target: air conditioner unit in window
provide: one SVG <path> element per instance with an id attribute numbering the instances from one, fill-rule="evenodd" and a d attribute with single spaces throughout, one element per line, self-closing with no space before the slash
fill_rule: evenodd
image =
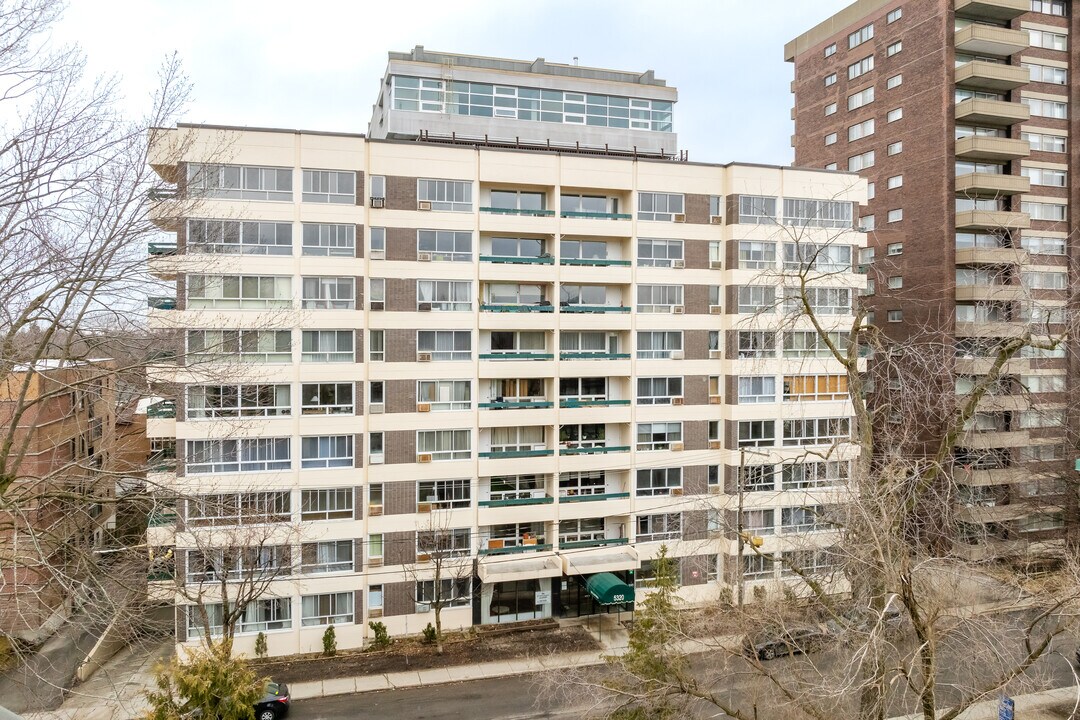
<path id="1" fill-rule="evenodd" d="M 672 265 L 675 268 L 680 269 L 685 267 L 685 261 L 683 260 L 673 260 Z"/>
<path id="2" fill-rule="evenodd" d="M 721 261 L 717 261 L 713 260 L 715 261 L 710 261 L 709 265 L 710 269 L 722 269 L 723 265 Z"/>
<path id="3" fill-rule="evenodd" d="M 676 360 L 680 360 L 684 359 L 684 354 L 682 350 L 670 351 L 669 359 Z"/>
<path id="4" fill-rule="evenodd" d="M 369 558 L 367 562 L 369 567 L 377 567 L 383 565 L 383 560 L 382 556 L 377 558 Z M 373 614 L 377 610 L 372 610 Z M 377 611 L 381 613 L 381 609 Z"/>
<path id="5" fill-rule="evenodd" d="M 383 616 L 383 612 L 382 608 L 370 608 L 368 615 L 371 618 L 380 618 Z M 379 563 L 381 566 L 381 561 Z M 370 563 L 373 565 L 375 563 Z"/>
<path id="6" fill-rule="evenodd" d="M 422 453 L 417 455 L 417 463 L 432 463 L 432 455 L 429 453 Z"/>
<path id="7" fill-rule="evenodd" d="M 672 313 L 675 314 L 682 314 L 686 311 L 685 310 L 684 306 L 680 306 L 676 305 L 678 306 L 672 306 Z"/>
<path id="8" fill-rule="evenodd" d="M 670 495 L 675 496 L 682 496 L 683 494 L 683 489 L 681 488 L 671 488 L 670 493 Z"/>
<path id="9" fill-rule="evenodd" d="M 431 412 L 431 403 L 418 403 L 416 410 L 418 412 Z"/>
<path id="10" fill-rule="evenodd" d="M 720 494 L 722 488 L 718 485 L 710 485 L 708 489 L 709 494 Z"/>
<path id="11" fill-rule="evenodd" d="M 417 352 L 417 362 L 432 362 L 432 354 L 429 352 Z"/>
<path id="12" fill-rule="evenodd" d="M 722 224 L 723 220 L 722 216 L 718 215 L 710 215 L 710 224 Z"/>
<path id="13" fill-rule="evenodd" d="M 432 503 L 429 502 L 417 503 L 417 513 L 430 513 L 432 510 Z"/>
<path id="14" fill-rule="evenodd" d="M 384 464 L 384 455 L 380 453 L 376 454 L 369 455 L 369 464 L 375 465 L 376 464 Z"/>
<path id="15" fill-rule="evenodd" d="M 683 451 L 685 445 L 681 442 L 674 442 L 670 444 L 670 451 Z"/>
<path id="16" fill-rule="evenodd" d="M 369 197 L 369 206 L 372 208 L 385 208 L 385 198 L 379 197 Z"/>
<path id="17" fill-rule="evenodd" d="M 709 404 L 722 404 L 722 397 L 719 395 L 709 395 Z"/>
<path id="18" fill-rule="evenodd" d="M 709 350 L 709 359 L 722 359 L 722 350 Z"/>
<path id="19" fill-rule="evenodd" d="M 675 406 L 682 406 L 684 403 L 684 397 L 673 397 L 671 400 L 671 404 Z"/>
<path id="20" fill-rule="evenodd" d="M 709 308 L 709 314 L 722 314 L 722 306 L 718 305 L 710 305 Z"/>
<path id="21" fill-rule="evenodd" d="M 369 406 L 369 414 L 383 414 L 385 407 L 383 403 L 371 403 Z"/>
<path id="22" fill-rule="evenodd" d="M 370 259 L 374 260 L 378 260 L 385 259 L 385 250 L 370 250 Z"/>
<path id="23" fill-rule="evenodd" d="M 369 516 L 381 516 L 383 513 L 383 505 L 369 505 L 368 512 Z"/>
<path id="24" fill-rule="evenodd" d="M 382 301 L 372 301 L 370 304 L 370 311 L 383 311 L 385 308 L 385 303 Z"/>
<path id="25" fill-rule="evenodd" d="M 415 607 L 417 613 L 425 613 L 430 612 L 431 608 L 430 603 L 417 603 Z"/>
<path id="26" fill-rule="evenodd" d="M 430 312 L 432 309 L 432 303 L 419 303 L 417 309 L 420 312 Z"/>
<path id="27" fill-rule="evenodd" d="M 422 211 L 429 211 L 432 209 L 432 205 L 430 201 L 418 201 L 417 206 L 417 210 Z"/>
<path id="28" fill-rule="evenodd" d="M 429 252 L 419 252 L 417 256 L 417 260 L 423 262 L 428 262 L 432 261 L 432 254 Z"/>
<path id="29" fill-rule="evenodd" d="M 431 558 L 429 554 L 423 553 L 419 553 L 416 557 L 416 562 L 429 562 Z"/>
<path id="30" fill-rule="evenodd" d="M 718 440 L 709 440 L 709 450 L 717 450 L 721 449 L 721 442 Z"/>
<path id="31" fill-rule="evenodd" d="M 682 223 L 686 221 L 686 215 L 682 213 L 678 213 L 673 215 L 673 221 L 678 223 Z"/>

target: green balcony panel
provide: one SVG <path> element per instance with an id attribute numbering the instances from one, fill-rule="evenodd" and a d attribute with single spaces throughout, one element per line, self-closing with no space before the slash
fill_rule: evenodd
<path id="1" fill-rule="evenodd" d="M 502 507 L 526 505 L 535 505 L 552 504 L 554 500 L 553 497 L 545 495 L 540 497 L 502 499 L 496 500 L 482 500 L 478 503 L 480 507 Z"/>
<path id="2" fill-rule="evenodd" d="M 554 456 L 554 449 L 541 449 L 539 450 L 525 450 L 480 452 L 479 456 L 482 458 L 497 459 L 506 459 L 535 457 Z"/>
<path id="3" fill-rule="evenodd" d="M 632 402 L 628 400 L 597 399 L 593 400 L 562 399 L 560 402 L 560 408 L 602 407 L 600 406 L 629 406 Z"/>
<path id="4" fill-rule="evenodd" d="M 565 305 L 560 307 L 560 312 L 567 313 L 630 313 L 630 307 L 626 306 L 603 306 L 581 305 Z"/>
<path id="5" fill-rule="evenodd" d="M 560 496 L 560 503 L 590 502 L 597 501 L 602 501 L 614 499 L 627 499 L 631 496 L 629 492 L 623 492 L 621 493 L 612 493 L 590 494 L 574 495 Z"/>
<path id="6" fill-rule="evenodd" d="M 495 402 L 479 403 L 479 409 L 546 409 L 554 407 L 554 403 L 550 401 L 508 401 L 500 402 Z"/>
<path id="7" fill-rule="evenodd" d="M 529 305 L 497 305 L 481 304 L 480 310 L 486 312 L 525 313 L 551 313 L 555 310 L 551 304 Z"/>
<path id="8" fill-rule="evenodd" d="M 602 258 L 563 258 L 559 260 L 561 265 L 592 266 L 623 266 L 628 267 L 632 264 L 630 260 L 618 260 Z"/>
<path id="9" fill-rule="evenodd" d="M 584 211 L 562 211 L 560 215 L 564 218 L 602 219 L 621 220 L 631 220 L 631 214 L 615 213 L 583 212 Z"/>
<path id="10" fill-rule="evenodd" d="M 541 217 L 554 217 L 556 211 L 545 209 L 526 209 L 508 208 L 480 207 L 479 212 L 486 213 L 504 215 L 532 216 Z"/>
<path id="11" fill-rule="evenodd" d="M 177 306 L 177 301 L 175 297 L 158 297 L 152 296 L 147 298 L 148 307 L 152 309 L 165 310 L 175 310 Z"/>
<path id="12" fill-rule="evenodd" d="M 630 353 L 614 353 L 592 352 L 583 352 L 573 351 L 571 352 L 560 352 L 560 359 L 566 360 L 571 359 L 600 359 L 604 360 L 623 359 L 630 359 Z"/>
<path id="13" fill-rule="evenodd" d="M 523 352 L 501 352 L 497 353 L 480 353 L 480 360 L 550 360 L 554 359 L 554 353 Z"/>
<path id="14" fill-rule="evenodd" d="M 178 247 L 176 243 L 148 243 L 148 254 L 152 256 L 166 256 L 176 254 Z"/>
<path id="15" fill-rule="evenodd" d="M 495 555 L 545 551 L 552 550 L 553 544 L 536 544 L 534 545 L 521 545 L 495 549 L 483 548 L 479 551 L 479 555 Z"/>
<path id="16" fill-rule="evenodd" d="M 147 407 L 147 417 L 152 418 L 172 419 L 176 417 L 176 405 L 175 401 L 169 400 L 164 400 L 152 404 Z"/>
<path id="17" fill-rule="evenodd" d="M 623 452 L 629 452 L 630 446 L 593 446 L 591 447 L 578 447 L 560 448 L 560 455 L 572 455 L 599 454 Z"/>
<path id="18" fill-rule="evenodd" d="M 575 549 L 629 544 L 628 538 L 614 538 L 612 539 L 607 539 L 589 540 L 569 542 L 560 542 L 560 549 Z"/>
<path id="19" fill-rule="evenodd" d="M 554 258 L 551 256 L 527 257 L 523 256 L 502 256 L 480 255 L 480 262 L 508 264 L 537 264 L 554 265 Z"/>

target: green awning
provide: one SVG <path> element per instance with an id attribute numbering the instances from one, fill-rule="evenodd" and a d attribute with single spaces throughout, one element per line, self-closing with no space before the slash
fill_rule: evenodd
<path id="1" fill-rule="evenodd" d="M 596 601 L 602 605 L 610 605 L 631 603 L 635 601 L 635 588 L 625 583 L 613 573 L 599 573 L 587 578 L 586 588 Z"/>

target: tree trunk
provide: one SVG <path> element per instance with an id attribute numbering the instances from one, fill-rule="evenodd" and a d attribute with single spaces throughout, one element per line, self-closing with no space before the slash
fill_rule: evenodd
<path id="1" fill-rule="evenodd" d="M 443 641 L 441 619 L 441 603 L 435 607 L 435 632 L 436 650 L 438 655 L 443 655 Z"/>

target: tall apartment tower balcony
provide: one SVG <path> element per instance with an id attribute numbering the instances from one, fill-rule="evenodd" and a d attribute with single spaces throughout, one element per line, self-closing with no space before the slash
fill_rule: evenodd
<path id="1" fill-rule="evenodd" d="M 678 92 L 650 70 L 637 73 L 551 63 L 542 58 L 526 61 L 434 52 L 419 46 L 408 52 L 391 52 L 367 133 L 371 139 L 408 139 L 568 149 L 669 157 L 677 155 L 677 137 L 673 130 L 672 115 Z"/>

